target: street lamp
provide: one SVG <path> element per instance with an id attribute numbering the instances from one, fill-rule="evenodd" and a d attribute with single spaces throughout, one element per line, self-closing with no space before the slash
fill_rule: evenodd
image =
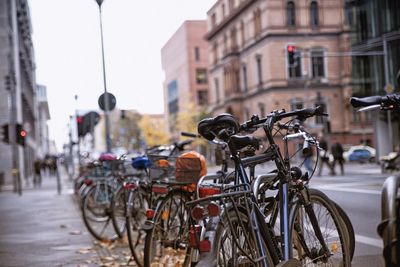
<path id="1" fill-rule="evenodd" d="M 100 23 L 101 41 L 102 53 L 103 73 L 104 93 L 104 107 L 105 123 L 105 127 L 106 148 L 107 152 L 111 152 L 111 138 L 110 133 L 109 106 L 109 95 L 107 91 L 106 78 L 105 62 L 104 51 L 103 32 L 102 23 L 102 11 L 101 7 L 104 0 L 95 0 L 99 7 Z"/>

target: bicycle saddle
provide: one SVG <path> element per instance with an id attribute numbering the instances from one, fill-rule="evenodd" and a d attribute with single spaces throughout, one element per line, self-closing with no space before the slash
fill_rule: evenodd
<path id="1" fill-rule="evenodd" d="M 210 141 L 214 140 L 215 136 L 222 140 L 225 140 L 239 131 L 240 126 L 239 122 L 230 114 L 224 113 L 212 118 L 206 118 L 199 122 L 198 127 L 198 132 L 201 136 Z"/>

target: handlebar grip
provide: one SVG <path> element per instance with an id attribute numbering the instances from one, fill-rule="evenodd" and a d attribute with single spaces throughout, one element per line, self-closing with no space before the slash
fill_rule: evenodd
<path id="1" fill-rule="evenodd" d="M 198 135 L 193 133 L 185 132 L 181 132 L 181 136 L 189 137 L 193 138 L 197 138 L 200 136 Z"/>
<path id="2" fill-rule="evenodd" d="M 350 102 L 352 106 L 356 108 L 360 107 L 364 107 L 372 105 L 381 104 L 382 100 L 383 102 L 383 97 L 381 96 L 370 96 L 368 97 L 359 98 L 355 97 L 351 97 Z"/>
<path id="3" fill-rule="evenodd" d="M 311 153 L 311 149 L 309 145 L 309 143 L 306 139 L 303 144 L 302 152 L 303 156 L 309 156 Z"/>

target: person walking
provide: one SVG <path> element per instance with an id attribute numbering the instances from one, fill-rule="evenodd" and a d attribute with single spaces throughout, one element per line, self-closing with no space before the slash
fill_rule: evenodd
<path id="1" fill-rule="evenodd" d="M 331 174 L 333 174 L 333 170 L 331 165 L 329 162 L 328 144 L 326 140 L 322 137 L 321 137 L 319 141 L 319 145 L 320 149 L 318 152 L 320 156 L 320 161 L 318 173 L 318 176 L 321 176 L 323 167 L 325 165 L 328 167 L 330 175 Z"/>
<path id="2" fill-rule="evenodd" d="M 42 170 L 42 161 L 40 159 L 36 159 L 34 162 L 34 174 L 33 181 L 34 187 L 40 187 L 42 183 L 41 168 Z"/>
<path id="3" fill-rule="evenodd" d="M 339 142 L 335 142 L 332 146 L 331 148 L 332 154 L 334 159 L 332 165 L 332 170 L 334 174 L 335 172 L 335 166 L 337 162 L 339 163 L 340 167 L 341 175 L 344 175 L 344 162 L 343 153 L 344 151 L 342 146 Z"/>

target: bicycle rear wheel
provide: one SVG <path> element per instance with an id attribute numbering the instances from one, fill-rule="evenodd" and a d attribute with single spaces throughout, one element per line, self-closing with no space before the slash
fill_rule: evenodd
<path id="1" fill-rule="evenodd" d="M 236 212 L 233 208 L 230 211 L 226 212 L 217 227 L 215 238 L 212 244 L 214 244 L 212 248 L 214 251 L 212 254 L 217 256 L 215 260 L 215 266 L 238 266 L 242 267 L 251 266 L 262 266 L 260 262 L 253 262 L 252 260 L 259 258 L 259 254 L 257 251 L 257 243 L 253 234 L 252 233 L 251 223 L 249 218 L 243 211 Z M 273 263 L 267 251 L 266 253 L 266 258 L 268 266 L 273 266 Z"/>
<path id="2" fill-rule="evenodd" d="M 310 200 L 312 209 L 308 210 L 305 206 L 301 205 L 296 206 L 294 219 L 291 223 L 293 247 L 293 257 L 302 262 L 302 265 L 313 266 L 336 266 L 340 267 L 351 266 L 350 248 L 349 241 L 348 232 L 334 205 L 326 195 L 317 190 L 309 189 Z M 316 218 L 316 222 L 321 232 L 328 251 L 325 251 L 318 238 L 313 225 L 314 221 L 312 212 Z"/>
<path id="3" fill-rule="evenodd" d="M 111 200 L 113 192 L 111 186 L 106 183 L 101 183 L 96 185 L 89 189 L 87 193 L 82 201 L 82 208 L 81 206 L 83 220 L 89 232 L 97 239 L 101 241 L 111 241 L 115 240 L 119 237 L 114 228 L 112 223 L 111 212 L 112 214 L 111 205 Z"/>
<path id="4" fill-rule="evenodd" d="M 146 214 L 146 210 L 150 207 L 146 195 L 138 187 L 128 193 L 127 199 L 126 210 L 126 223 L 129 246 L 133 257 L 138 266 L 143 266 L 143 261 L 144 253 L 143 255 L 145 241 L 144 240 L 146 234 L 142 226 L 147 219 Z"/>
<path id="5" fill-rule="evenodd" d="M 112 217 L 112 221 L 115 231 L 121 239 L 124 235 L 126 230 L 126 218 L 125 211 L 126 205 L 125 192 L 124 188 L 121 187 L 113 194 L 111 206 L 112 214 L 111 212 Z"/>
<path id="6" fill-rule="evenodd" d="M 159 205 L 156 210 L 152 229 L 147 232 L 145 241 L 144 254 L 144 266 L 153 266 L 153 264 L 170 262 L 178 266 L 189 266 L 190 262 L 191 248 L 189 245 L 189 219 L 190 214 L 188 209 L 185 205 L 186 202 L 190 200 L 190 193 L 183 190 L 176 189 L 169 192 Z"/>

